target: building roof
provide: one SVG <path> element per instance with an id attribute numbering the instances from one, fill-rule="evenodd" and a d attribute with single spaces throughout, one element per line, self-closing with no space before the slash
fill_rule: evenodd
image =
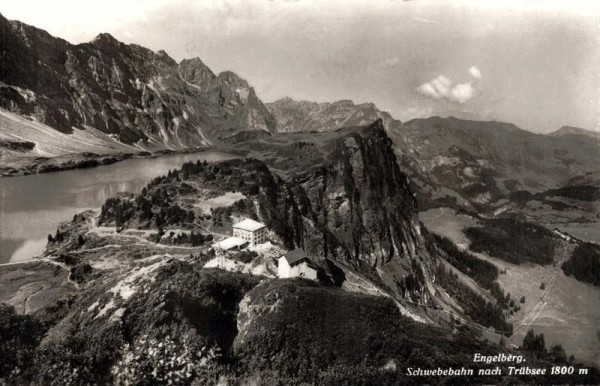
<path id="1" fill-rule="evenodd" d="M 263 224 L 254 220 L 247 218 L 233 225 L 233 228 L 236 228 L 248 231 L 255 231 L 261 229 L 265 227 L 265 224 Z"/>
<path id="2" fill-rule="evenodd" d="M 235 237 L 230 237 L 218 242 L 219 247 L 223 249 L 224 250 L 228 250 L 236 247 L 240 247 L 245 244 L 249 242 L 241 238 Z"/>
<path id="3" fill-rule="evenodd" d="M 297 264 L 306 259 L 309 260 L 309 256 L 308 255 L 303 249 L 298 248 L 288 252 L 283 256 L 286 260 L 289 265 L 292 266 Z"/>

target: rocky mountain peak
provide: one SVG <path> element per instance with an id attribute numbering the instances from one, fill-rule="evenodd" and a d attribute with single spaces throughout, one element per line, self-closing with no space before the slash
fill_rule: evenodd
<path id="1" fill-rule="evenodd" d="M 390 287 L 395 288 L 393 276 L 411 270 L 411 261 L 418 255 L 422 245 L 417 217 L 417 207 L 406 177 L 400 170 L 382 119 L 377 119 L 373 123 L 361 126 L 343 128 L 332 133 L 303 132 L 294 135 L 278 134 L 237 143 L 236 147 L 249 152 L 249 156 L 263 159 L 268 166 L 278 171 L 289 180 L 294 193 L 303 196 L 296 199 L 300 211 L 318 231 L 303 232 L 303 246 L 312 252 L 345 264 L 349 264 L 367 274 L 376 276 Z M 268 158 L 253 149 L 262 149 L 266 147 L 277 154 L 286 154 L 285 158 L 278 159 Z M 376 272 L 371 269 L 384 267 Z"/>
<path id="2" fill-rule="evenodd" d="M 376 135 L 383 135 L 387 137 L 387 135 L 385 131 L 384 123 L 382 118 L 377 118 L 371 125 L 367 126 L 367 130 L 368 130 Z"/>
<path id="3" fill-rule="evenodd" d="M 104 33 L 99 33 L 93 40 L 92 38 L 92 42 L 108 42 L 116 44 L 120 43 L 116 38 L 109 33 L 102 32 Z"/>
<path id="4" fill-rule="evenodd" d="M 340 100 L 332 103 L 335 105 L 348 107 L 355 106 L 355 104 L 352 100 L 347 99 L 343 100 Z"/>
<path id="5" fill-rule="evenodd" d="M 294 99 L 288 96 L 284 96 L 286 97 L 281 98 L 274 102 L 272 103 L 275 104 L 277 103 L 282 104 L 288 104 L 296 102 Z"/>
<path id="6" fill-rule="evenodd" d="M 179 64 L 178 72 L 183 79 L 198 86 L 205 88 L 215 87 L 218 82 L 217 76 L 213 72 L 200 58 L 196 57 L 191 59 L 183 59 Z"/>
<path id="7" fill-rule="evenodd" d="M 194 57 L 194 58 L 187 59 L 183 59 L 179 64 L 180 67 L 191 68 L 193 68 L 199 70 L 203 70 L 214 74 L 206 64 L 198 57 Z"/>
<path id="8" fill-rule="evenodd" d="M 121 44 L 123 44 L 110 34 L 108 33 L 99 33 L 91 42 L 91 43 L 97 46 L 102 47 L 114 47 L 118 48 Z"/>
<path id="9" fill-rule="evenodd" d="M 228 84 L 232 87 L 237 88 L 247 89 L 250 88 L 250 87 L 247 81 L 231 71 L 222 71 L 218 76 L 219 78 Z"/>
<path id="10" fill-rule="evenodd" d="M 587 136 L 595 138 L 600 138 L 600 132 L 594 131 L 572 126 L 562 126 L 561 128 L 553 132 L 549 133 L 549 135 L 555 136 L 574 135 L 578 135 Z"/>
<path id="11" fill-rule="evenodd" d="M 174 62 L 175 65 L 176 63 L 168 54 L 165 50 L 160 50 L 156 53 L 158 57 L 166 60 Z"/>

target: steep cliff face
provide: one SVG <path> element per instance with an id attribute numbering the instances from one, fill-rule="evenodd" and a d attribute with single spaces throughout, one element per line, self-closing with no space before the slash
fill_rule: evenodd
<path id="1" fill-rule="evenodd" d="M 231 106 L 232 114 L 239 122 L 239 127 L 247 126 L 266 131 L 274 131 L 276 128 L 276 120 L 257 96 L 255 90 L 243 79 L 236 74 L 230 71 L 224 71 L 217 76 L 221 84 L 227 87 L 222 87 L 224 94 L 233 89 L 234 95 L 226 95 L 225 98 Z M 252 106 L 251 110 L 245 107 L 245 106 Z"/>
<path id="2" fill-rule="evenodd" d="M 417 217 L 417 207 L 406 178 L 399 170 L 389 137 L 385 133 L 382 122 L 378 120 L 369 126 L 349 128 L 332 133 L 312 134 L 279 134 L 235 144 L 239 149 L 248 152 L 248 158 L 209 165 L 187 164 L 179 171 L 154 181 L 136 197 L 111 198 L 103 207 L 98 221 L 100 225 L 150 230 L 171 227 L 205 231 L 214 226 L 222 226 L 248 216 L 263 222 L 288 250 L 297 247 L 305 248 L 338 283 L 343 276 L 337 277 L 340 268 L 367 278 L 401 296 L 408 290 L 411 297 L 425 297 L 427 279 L 433 268 L 432 260 L 423 244 Z M 224 208 L 214 208 L 208 221 L 199 209 L 205 199 L 225 196 L 232 192 L 239 198 Z M 52 245 L 51 254 L 68 253 L 73 243 Z M 407 276 L 417 283 L 403 289 Z M 270 157 L 274 154 L 285 154 L 286 158 Z M 254 146 L 266 149 L 265 153 L 255 150 Z"/>
<path id="3" fill-rule="evenodd" d="M 381 120 L 377 120 L 373 124 L 362 127 L 347 128 L 333 132 L 281 134 L 234 144 L 239 148 L 248 151 L 250 156 L 261 160 L 277 173 L 290 188 L 295 204 L 303 217 L 302 228 L 295 233 L 302 234 L 301 245 L 312 254 L 364 275 L 386 286 L 398 294 L 407 295 L 403 282 L 410 275 L 419 284 L 409 287 L 410 296 L 421 298 L 428 295 L 426 285 L 433 263 L 423 244 L 417 217 L 416 203 L 405 176 L 399 169 L 390 139 L 387 135 Z"/>
<path id="4" fill-rule="evenodd" d="M 217 76 L 198 59 L 185 60 L 178 64 L 163 51 L 155 52 L 140 46 L 121 43 L 108 34 L 99 34 L 92 42 L 75 45 L 51 36 L 46 32 L 17 21 L 8 21 L 0 15 L 0 30 L 2 34 L 2 71 L 0 75 L 0 107 L 22 115 L 31 117 L 64 133 L 71 133 L 74 128 L 93 128 L 111 135 L 124 143 L 137 145 L 142 148 L 183 148 L 209 144 L 241 130 L 275 130 L 275 121 L 249 85 L 233 73 Z"/>
<path id="5" fill-rule="evenodd" d="M 368 263 L 372 267 L 385 264 L 394 258 L 410 258 L 416 255 L 418 240 L 418 225 L 416 219 L 417 210 L 415 201 L 409 189 L 407 179 L 399 170 L 391 146 L 391 142 L 384 131 L 382 121 L 378 120 L 372 125 L 361 130 L 346 133 L 333 141 L 335 149 L 330 158 L 330 163 L 317 168 L 301 176 L 305 181 L 299 184 L 306 193 L 317 222 L 327 227 L 346 248 L 351 260 Z"/>

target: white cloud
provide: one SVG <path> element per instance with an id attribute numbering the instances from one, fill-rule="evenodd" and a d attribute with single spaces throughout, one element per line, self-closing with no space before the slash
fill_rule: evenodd
<path id="1" fill-rule="evenodd" d="M 448 97 L 451 91 L 452 81 L 444 75 L 441 75 L 423 84 L 416 89 L 422 94 L 433 99 L 439 99 L 443 98 Z"/>
<path id="2" fill-rule="evenodd" d="M 467 83 L 457 84 L 451 91 L 450 99 L 461 104 L 466 102 L 474 96 L 475 92 L 473 85 L 471 82 Z"/>
<path id="3" fill-rule="evenodd" d="M 432 82 L 428 82 L 417 87 L 417 91 L 425 96 L 435 99 L 440 99 L 441 97 L 437 92 L 431 83 Z"/>
<path id="4" fill-rule="evenodd" d="M 449 92 L 452 85 L 452 81 L 448 78 L 443 75 L 441 75 L 431 81 L 431 83 L 433 87 L 439 96 L 443 97 L 448 95 Z"/>
<path id="5" fill-rule="evenodd" d="M 449 78 L 442 74 L 417 87 L 416 91 L 422 95 L 431 99 L 438 100 L 444 99 L 453 102 L 462 104 L 465 103 L 471 99 L 477 94 L 475 86 L 477 80 L 481 79 L 481 72 L 476 66 L 471 66 L 468 71 L 475 80 L 470 82 L 455 84 Z"/>
<path id="6" fill-rule="evenodd" d="M 481 79 L 481 73 L 479 69 L 475 66 L 471 66 L 468 71 L 473 77 L 477 79 Z"/>

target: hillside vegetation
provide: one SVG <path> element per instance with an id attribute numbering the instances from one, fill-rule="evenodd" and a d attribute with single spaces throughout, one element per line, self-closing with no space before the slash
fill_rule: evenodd
<path id="1" fill-rule="evenodd" d="M 172 261 L 157 271 L 156 280 L 146 283 L 144 289 L 130 299 L 118 323 L 106 315 L 94 318 L 88 313 L 90 291 L 55 304 L 35 316 L 20 316 L 7 306 L 0 307 L 0 351 L 5 359 L 0 369 L 0 381 L 10 384 L 91 384 L 270 385 L 274 384 L 297 385 L 307 384 L 390 385 L 420 383 L 450 384 L 493 383 L 498 379 L 492 377 L 410 378 L 405 374 L 408 367 L 461 367 L 486 368 L 486 364 L 472 364 L 473 352 L 490 355 L 504 351 L 502 347 L 479 342 L 471 331 L 462 327 L 455 332 L 413 322 L 402 316 L 394 303 L 389 298 L 350 293 L 300 280 L 264 280 L 259 277 L 203 268 L 199 265 Z M 598 383 L 598 374 L 593 371 L 587 377 L 535 377 L 535 383 Z M 528 362 L 530 366 L 551 366 L 545 359 L 532 356 Z M 520 377 L 518 382 L 533 382 L 534 378 Z"/>
<path id="2" fill-rule="evenodd" d="M 600 247 L 592 243 L 587 243 L 585 242 L 577 245 L 570 258 L 561 266 L 566 275 L 575 277 L 578 280 L 592 284 L 596 286 L 600 286 Z"/>
<path id="3" fill-rule="evenodd" d="M 238 319 L 239 333 L 234 342 L 234 352 L 264 385 L 281 382 L 285 384 L 354 385 L 446 384 L 462 384 L 497 383 L 499 378 L 485 377 L 410 377 L 406 375 L 406 368 L 468 367 L 476 368 L 484 367 L 472 361 L 473 352 L 496 354 L 505 350 L 499 346 L 482 343 L 476 339 L 477 333 L 462 325 L 454 332 L 429 325 L 414 322 L 401 315 L 393 301 L 388 298 L 349 293 L 333 288 L 326 288 L 307 282 L 295 280 L 278 280 L 257 286 L 248 293 L 241 305 Z M 540 384 L 570 382 L 566 379 L 538 377 L 534 379 L 505 377 L 505 383 L 534 382 Z M 536 359 L 532 356 L 528 361 L 528 365 L 545 363 L 545 358 Z"/>
<path id="4" fill-rule="evenodd" d="M 475 252 L 483 252 L 511 263 L 518 264 L 525 262 L 530 262 L 540 264 L 549 264 L 553 262 L 556 248 L 558 243 L 550 230 L 538 225 L 513 219 L 504 219 L 497 218 L 482 220 L 482 227 L 469 227 L 463 232 L 471 240 L 470 249 Z"/>

